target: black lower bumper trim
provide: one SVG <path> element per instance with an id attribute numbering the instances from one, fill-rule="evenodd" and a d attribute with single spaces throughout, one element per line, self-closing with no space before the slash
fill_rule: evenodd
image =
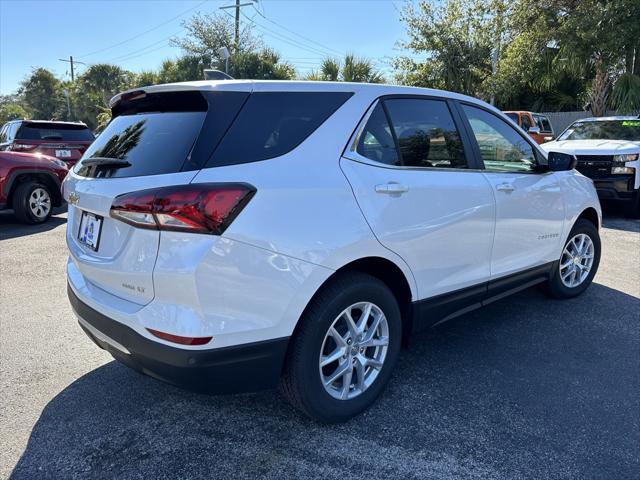
<path id="1" fill-rule="evenodd" d="M 120 362 L 140 372 L 166 382 L 191 390 L 210 393 L 237 393 L 274 388 L 278 383 L 288 344 L 289 337 L 229 347 L 206 350 L 189 350 L 171 347 L 145 338 L 129 327 L 109 318 L 85 304 L 78 298 L 69 285 L 68 294 L 71 305 L 80 318 L 104 335 L 128 350 L 128 355 L 95 335 L 87 328 L 80 324 L 87 335 L 99 346 L 108 351 Z"/>

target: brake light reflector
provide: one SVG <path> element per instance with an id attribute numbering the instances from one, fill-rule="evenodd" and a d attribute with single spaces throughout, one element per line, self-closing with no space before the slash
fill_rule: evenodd
<path id="1" fill-rule="evenodd" d="M 14 143 L 9 145 L 9 150 L 18 152 L 21 151 L 29 151 L 34 149 L 38 146 L 37 145 L 31 144 Z"/>
<path id="2" fill-rule="evenodd" d="M 162 339 L 170 342 L 179 344 L 184 345 L 202 345 L 206 344 L 211 341 L 213 337 L 187 337 L 179 336 L 171 334 L 148 328 L 146 329 L 155 336 Z"/>
<path id="3" fill-rule="evenodd" d="M 230 184 L 193 184 L 178 186 L 165 187 L 129 193 L 116 197 L 111 207 L 110 213 L 111 217 L 140 228 L 148 228 L 172 231 L 183 231 L 221 235 L 248 202 L 255 192 L 255 188 L 244 183 Z"/>

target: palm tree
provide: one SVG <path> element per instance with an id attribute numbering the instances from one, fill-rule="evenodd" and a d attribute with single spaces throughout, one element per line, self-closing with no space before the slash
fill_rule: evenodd
<path id="1" fill-rule="evenodd" d="M 357 57 L 353 54 L 347 54 L 342 62 L 336 59 L 331 58 L 327 58 L 322 61 L 319 71 L 313 71 L 305 77 L 307 80 L 324 81 L 337 81 L 352 82 L 375 83 L 383 83 L 385 80 L 382 74 L 375 69 L 371 60 L 363 58 Z"/>

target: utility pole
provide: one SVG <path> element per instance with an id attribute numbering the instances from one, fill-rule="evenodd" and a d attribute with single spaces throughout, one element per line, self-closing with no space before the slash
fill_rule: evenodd
<path id="1" fill-rule="evenodd" d="M 69 60 L 65 59 L 59 59 L 59 61 L 65 62 L 70 64 L 70 70 L 72 82 L 76 81 L 75 80 L 74 67 L 74 63 L 79 64 L 86 65 L 86 64 L 82 62 L 74 61 L 72 55 L 71 57 L 70 55 Z"/>
<path id="2" fill-rule="evenodd" d="M 250 2 L 240 3 L 240 0 L 235 0 L 235 5 L 231 5 L 219 7 L 221 9 L 228 9 L 232 8 L 235 9 L 235 17 L 234 40 L 234 48 L 236 55 L 239 50 L 239 46 L 240 38 L 239 40 L 240 30 L 240 9 L 245 6 L 252 6 L 255 0 L 253 0 Z"/>

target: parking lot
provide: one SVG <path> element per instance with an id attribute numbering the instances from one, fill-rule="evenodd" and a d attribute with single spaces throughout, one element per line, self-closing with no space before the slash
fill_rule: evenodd
<path id="1" fill-rule="evenodd" d="M 536 287 L 447 323 L 415 338 L 409 349 L 404 351 L 389 388 L 371 410 L 343 425 L 325 426 L 308 421 L 283 402 L 276 391 L 234 396 L 208 396 L 189 393 L 142 376 L 114 362 L 108 354 L 98 349 L 79 328 L 66 299 L 64 228 L 66 214 L 60 213 L 44 226 L 29 227 L 18 224 L 10 213 L 0 214 L 0 309 L 1 401 L 0 476 L 21 479 L 56 478 L 364 478 L 606 478 L 611 479 L 638 478 L 640 462 L 640 221 L 626 220 L 613 210 L 604 218 L 602 264 L 593 284 L 583 297 L 562 302 L 549 299 Z"/>

